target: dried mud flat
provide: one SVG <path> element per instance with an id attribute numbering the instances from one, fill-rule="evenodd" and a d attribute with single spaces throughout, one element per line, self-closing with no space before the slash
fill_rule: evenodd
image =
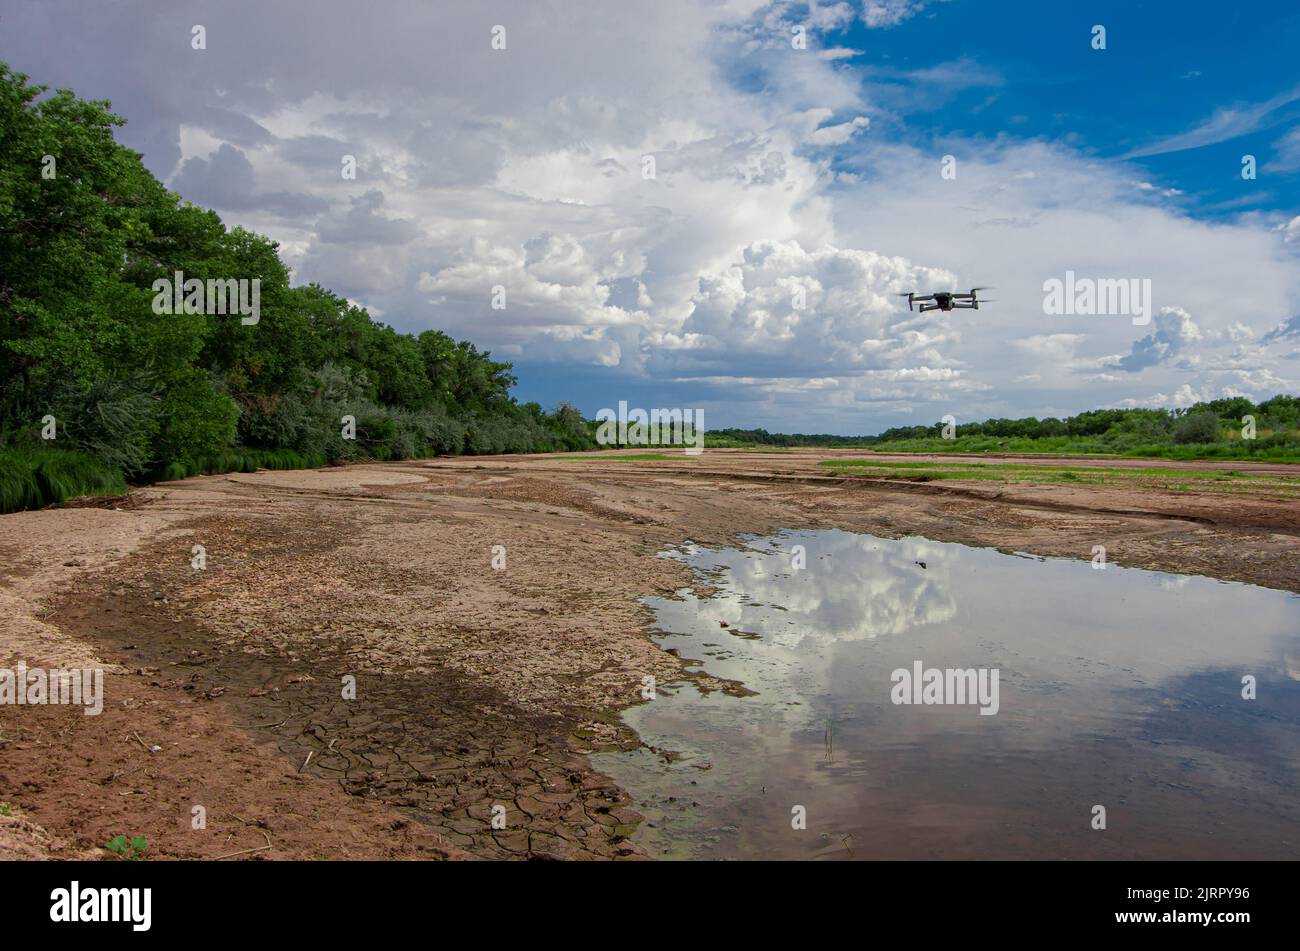
<path id="1" fill-rule="evenodd" d="M 113 834 L 146 835 L 151 858 L 638 858 L 628 838 L 640 819 L 625 792 L 591 768 L 586 753 L 638 743 L 619 720 L 619 710 L 637 701 L 644 676 L 679 677 L 682 663 L 649 640 L 643 596 L 671 593 L 690 582 L 688 568 L 656 555 L 681 541 L 732 544 L 738 534 L 802 528 L 838 528 L 894 537 L 913 534 L 1011 551 L 1088 559 L 1100 543 L 1113 563 L 1300 590 L 1300 504 L 1286 494 L 1173 491 L 1146 484 L 1089 485 L 927 481 L 820 467 L 819 460 L 862 453 L 710 451 L 697 458 L 626 462 L 600 458 L 483 457 L 204 477 L 142 489 L 110 504 L 0 516 L 0 667 L 106 667 L 104 713 L 94 717 L 72 707 L 0 707 L 0 857 L 93 857 Z M 1160 467 L 1290 475 L 1286 466 L 1161 462 Z M 190 566 L 196 544 L 207 552 L 203 571 Z M 505 570 L 493 569 L 494 546 L 505 546 Z M 192 828 L 194 806 L 206 809 L 206 828 Z M 497 806 L 504 807 L 505 828 L 492 828 Z M 346 678 L 355 678 L 355 698 L 343 699 Z"/>

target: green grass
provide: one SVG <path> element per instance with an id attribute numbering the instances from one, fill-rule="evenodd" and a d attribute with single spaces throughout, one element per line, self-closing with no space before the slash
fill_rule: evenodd
<path id="1" fill-rule="evenodd" d="M 1235 470 L 1191 470 L 1167 467 L 1128 467 L 1056 465 L 1048 464 L 957 462 L 918 462 L 863 459 L 824 460 L 818 465 L 834 467 L 861 467 L 887 469 L 931 469 L 944 470 L 948 469 L 998 471 L 1056 472 L 1082 474 L 1101 474 L 1125 477 L 1168 477 L 1222 480 L 1256 478 Z M 1269 477 L 1287 481 L 1300 481 L 1300 473 L 1293 477 Z"/>
<path id="2" fill-rule="evenodd" d="M 1261 437 L 1257 440 L 1225 439 L 1209 444 L 1179 444 L 1145 441 L 1135 436 L 1118 439 L 1067 436 L 1037 438 L 970 435 L 947 440 L 936 437 L 878 442 L 867 448 L 859 446 L 832 446 L 828 448 L 849 448 L 867 452 L 964 454 L 993 453 L 1036 455 L 1059 455 L 1134 458 L 1161 458 L 1179 461 L 1212 460 L 1253 460 L 1290 463 L 1300 462 L 1300 436 L 1284 433 Z"/>
<path id="3" fill-rule="evenodd" d="M 0 514 L 39 508 L 81 496 L 126 494 L 128 488 L 122 475 L 89 454 L 67 450 L 11 448 L 0 449 Z M 272 450 L 232 448 L 198 459 L 173 461 L 144 474 L 140 481 L 144 483 L 181 480 L 192 476 L 240 472 L 251 473 L 259 469 L 284 470 L 321 468 L 332 464 L 324 453 L 303 453 L 291 450 Z M 360 457 L 353 461 L 384 461 L 377 452 L 369 458 Z"/>
<path id="4" fill-rule="evenodd" d="M 87 454 L 67 450 L 47 449 L 0 448 L 0 513 L 6 513 L 58 503 L 82 496 L 124 494 L 127 488 L 122 475 Z"/>
<path id="5" fill-rule="evenodd" d="M 1243 494 L 1266 491 L 1291 496 L 1286 490 L 1300 487 L 1300 476 L 1263 476 L 1246 474 L 1236 470 L 1216 471 L 1199 471 L 1165 467 L 1121 467 L 1010 463 L 920 462 L 863 459 L 821 460 L 818 465 L 833 468 L 865 470 L 864 474 L 885 477 L 893 475 L 927 481 L 939 480 L 994 481 L 1021 484 L 1075 483 L 1096 485 L 1143 481 L 1159 483 L 1162 487 L 1178 491 L 1210 491 Z"/>
<path id="6" fill-rule="evenodd" d="M 220 474 L 232 472 L 254 472 L 260 469 L 281 470 L 319 468 L 328 465 L 329 461 L 323 453 L 301 453 L 291 450 L 266 450 L 234 448 L 199 459 L 172 462 L 162 468 L 158 474 L 159 480 L 172 481 L 202 474 Z"/>

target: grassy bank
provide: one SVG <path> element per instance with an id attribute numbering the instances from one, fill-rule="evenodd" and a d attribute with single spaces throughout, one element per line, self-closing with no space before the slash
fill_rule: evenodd
<path id="1" fill-rule="evenodd" d="M 127 482 L 120 473 L 87 453 L 69 450 L 0 448 L 0 514 L 38 508 L 82 497 L 124 495 L 127 491 Z M 269 450 L 233 448 L 195 460 L 170 463 L 131 481 L 138 484 L 184 479 L 192 476 L 255 471 L 259 469 L 284 470 L 319 468 L 335 464 L 323 453 L 304 453 L 291 450 Z M 370 457 L 358 457 L 350 461 L 386 461 L 388 455 L 381 449 Z M 429 453 L 406 458 L 424 458 L 434 455 Z"/>
<path id="2" fill-rule="evenodd" d="M 0 514 L 62 502 L 84 496 L 123 494 L 127 489 L 122 475 L 87 453 L 53 449 L 11 449 L 0 449 Z"/>

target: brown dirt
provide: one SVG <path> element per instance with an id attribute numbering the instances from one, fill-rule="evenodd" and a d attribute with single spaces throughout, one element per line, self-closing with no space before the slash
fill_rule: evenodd
<path id="1" fill-rule="evenodd" d="M 83 857 L 118 833 L 145 835 L 156 858 L 638 858 L 627 837 L 639 819 L 624 792 L 590 768 L 585 752 L 635 743 L 617 713 L 638 698 L 643 678 L 679 676 L 681 662 L 648 639 L 642 598 L 688 584 L 686 568 L 655 555 L 682 540 L 729 544 L 737 533 L 832 527 L 1087 559 L 1099 543 L 1111 562 L 1300 590 L 1300 505 L 1281 494 L 1243 497 L 1151 487 L 925 482 L 817 467 L 828 451 L 767 453 L 713 450 L 695 459 L 632 463 L 515 457 L 421 461 L 321 470 L 204 477 L 138 490 L 116 507 L 71 507 L 0 517 L 0 666 L 104 666 L 106 702 L 100 717 L 67 707 L 0 707 L 0 856 Z M 1161 463 L 1147 465 L 1291 474 L 1285 466 Z M 206 569 L 191 568 L 192 545 L 206 547 Z M 193 806 L 207 809 L 207 828 L 192 829 Z M 491 567 L 497 545 L 506 546 L 506 570 Z M 494 806 L 504 807 L 505 828 L 492 828 Z M 343 699 L 346 677 L 355 677 L 356 699 Z"/>

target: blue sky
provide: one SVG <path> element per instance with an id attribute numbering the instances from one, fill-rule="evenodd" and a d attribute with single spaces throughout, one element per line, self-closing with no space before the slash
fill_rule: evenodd
<path id="1" fill-rule="evenodd" d="M 1202 144 L 1141 157 L 1153 183 L 1182 191 L 1186 209 L 1200 216 L 1225 216 L 1253 209 L 1300 210 L 1300 162 L 1247 185 L 1240 176 L 1242 154 L 1251 153 L 1264 165 L 1280 157 L 1279 138 L 1300 120 L 1300 5 L 1280 1 L 1230 4 L 1191 0 L 1185 3 L 1119 2 L 1032 2 L 1028 0 L 956 0 L 936 5 L 886 31 L 870 30 L 859 22 L 836 38 L 863 54 L 852 61 L 869 75 L 875 70 L 913 72 L 944 61 L 968 61 L 974 84 L 935 107 L 899 81 L 898 129 L 940 143 L 947 136 L 1033 138 L 1068 141 L 1097 158 L 1112 159 L 1182 144 Z M 1181 144 L 1175 140 L 1205 125 L 1220 111 L 1232 113 L 1218 129 Z M 1103 52 L 1082 41 L 1097 23 L 1106 26 L 1107 49 Z"/>
<path id="2" fill-rule="evenodd" d="M 704 408 L 707 425 L 853 434 L 940 419 L 1062 415 L 1100 406 L 1174 406 L 1227 395 L 1267 396 L 1300 389 L 1300 7 L 1284 3 L 996 2 L 989 0 L 849 0 L 811 5 L 780 0 L 565 0 L 486 0 L 474 4 L 392 0 L 379 16 L 342 0 L 179 0 L 164 7 L 142 0 L 93 5 L 50 0 L 6 4 L 0 20 L 0 56 L 35 80 L 111 101 L 128 122 L 121 136 L 172 189 L 278 241 L 296 281 L 326 284 L 404 332 L 440 327 L 515 363 L 521 399 L 574 400 L 589 414 L 611 405 Z M 1151 282 L 1149 320 L 1047 312 L 1043 286 L 1071 272 L 1089 279 Z M 977 312 L 910 314 L 900 292 L 993 285 L 995 302 Z M 1257 157 L 1257 179 L 1240 177 L 1245 153 Z M 345 155 L 357 158 L 356 180 L 338 174 Z M 1106 27 L 1106 50 L 1092 49 L 1093 25 Z M 492 27 L 506 27 L 506 49 L 491 48 Z M 206 49 L 192 48 L 193 25 L 205 26 Z M 495 287 L 506 289 L 504 310 L 489 306 Z"/>

